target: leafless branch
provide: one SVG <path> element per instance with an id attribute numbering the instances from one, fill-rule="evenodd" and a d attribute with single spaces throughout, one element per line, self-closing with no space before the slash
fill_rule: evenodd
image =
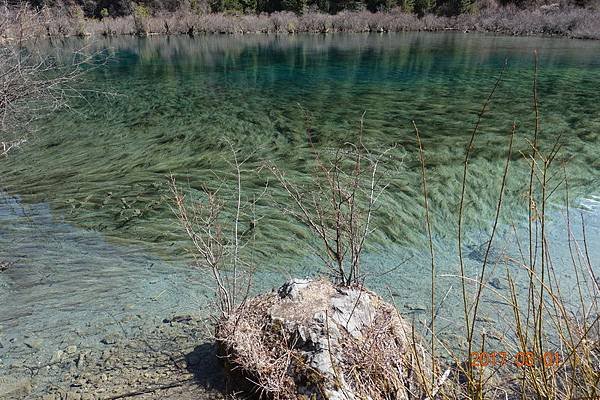
<path id="1" fill-rule="evenodd" d="M 345 285 L 360 284 L 363 279 L 361 271 L 361 258 L 367 239 L 372 232 L 372 222 L 377 203 L 382 193 L 387 189 L 388 185 L 382 183 L 381 164 L 387 160 L 394 146 L 380 153 L 371 152 L 364 144 L 362 138 L 364 115 L 360 120 L 358 136 L 354 142 L 349 142 L 334 150 L 326 148 L 317 149 L 311 139 L 311 129 L 307 126 L 307 135 L 314 158 L 314 167 L 306 184 L 299 184 L 290 180 L 282 169 L 271 163 L 270 169 L 277 180 L 292 201 L 291 207 L 286 204 L 279 204 L 285 212 L 313 232 L 320 243 L 323 254 L 319 254 L 335 278 Z"/>
<path id="2" fill-rule="evenodd" d="M 31 26 L 39 25 L 42 11 L 34 11 L 25 5 L 10 11 L 5 7 L 0 7 L 0 156 L 4 156 L 26 142 L 28 136 L 36 130 L 35 122 L 47 116 L 58 109 L 69 107 L 72 100 L 85 98 L 77 87 L 81 77 L 87 71 L 102 63 L 98 54 L 81 49 L 70 54 L 66 57 L 40 50 L 31 36 Z"/>

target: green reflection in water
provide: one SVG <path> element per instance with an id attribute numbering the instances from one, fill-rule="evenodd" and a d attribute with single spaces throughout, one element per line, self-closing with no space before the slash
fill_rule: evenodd
<path id="1" fill-rule="evenodd" d="M 117 60 L 87 76 L 89 89 L 120 93 L 115 97 L 92 95 L 75 109 L 82 113 L 62 112 L 47 120 L 32 145 L 0 164 L 5 189 L 21 194 L 26 201 L 48 202 L 71 222 L 121 241 L 142 241 L 163 257 L 180 257 L 183 241 L 166 201 L 166 176 L 171 173 L 194 190 L 203 184 L 217 186 L 213 171 L 230 179 L 229 149 L 222 139 L 227 137 L 250 156 L 246 169 L 258 168 L 266 159 L 281 165 L 294 180 L 304 180 L 311 165 L 301 108 L 310 112 L 312 130 L 322 148 L 339 144 L 356 134 L 359 118 L 365 110 L 365 140 L 369 146 L 383 148 L 397 143 L 396 161 L 387 171 L 391 186 L 376 221 L 375 244 L 423 245 L 425 240 L 419 170 L 411 119 L 419 125 L 424 142 L 436 238 L 454 238 L 464 152 L 476 115 L 506 60 L 509 67 L 475 144 L 467 192 L 466 223 L 473 232 L 488 225 L 494 211 L 512 121 L 518 125 L 513 164 L 505 203 L 510 215 L 527 211 L 523 196 L 528 172 L 523 156 L 528 154 L 534 119 L 532 103 L 533 51 L 538 50 L 540 58 L 541 137 L 546 149 L 560 136 L 564 146 L 560 159 L 568 160 L 572 198 L 597 193 L 600 161 L 597 156 L 600 149 L 600 43 L 557 39 L 515 38 L 470 35 L 413 33 L 393 35 L 271 36 L 231 36 L 122 38 L 93 42 L 92 47 L 109 48 Z M 308 234 L 273 207 L 271 198 L 264 198 L 258 205 L 257 214 L 264 217 L 256 230 L 258 247 L 272 264 L 306 255 L 306 248 L 297 239 L 307 240 Z M 248 197 L 260 190 L 270 177 L 264 173 L 244 175 Z M 67 40 L 59 45 L 66 49 L 82 46 L 81 41 Z M 282 191 L 272 184 L 273 198 L 285 201 Z M 234 179 L 221 190 L 233 194 Z"/>

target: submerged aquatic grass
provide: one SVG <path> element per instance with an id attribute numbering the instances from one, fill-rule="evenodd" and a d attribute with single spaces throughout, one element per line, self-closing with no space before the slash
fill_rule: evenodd
<path id="1" fill-rule="evenodd" d="M 94 46 L 110 47 L 117 61 L 91 76 L 90 86 L 120 91 L 119 97 L 92 97 L 78 108 L 82 113 L 61 113 L 44 123 L 44 132 L 24 151 L 3 162 L 4 186 L 27 203 L 49 203 L 54 217 L 96 232 L 114 243 L 140 245 L 150 253 L 176 265 L 193 262 L 186 239 L 170 209 L 171 197 L 167 183 L 171 173 L 185 192 L 199 197 L 205 189 L 218 190 L 223 198 L 236 198 L 236 175 L 232 172 L 229 141 L 246 159 L 241 172 L 245 203 L 269 185 L 269 194 L 255 203 L 255 215 L 259 220 L 253 232 L 254 262 L 261 272 L 280 271 L 293 276 L 313 275 L 323 263 L 313 254 L 312 237 L 307 229 L 281 212 L 275 204 L 289 201 L 287 194 L 264 167 L 267 161 L 275 165 L 300 187 L 310 183 L 309 174 L 313 165 L 306 129 L 320 151 L 327 151 L 355 138 L 364 112 L 363 142 L 369 149 L 395 148 L 382 173 L 388 185 L 371 224 L 374 232 L 363 256 L 370 287 L 383 291 L 389 283 L 400 310 L 421 321 L 432 294 L 424 274 L 431 269 L 421 189 L 421 167 L 411 119 L 418 125 L 424 152 L 432 235 L 436 258 L 436 293 L 447 294 L 439 312 L 450 312 L 449 320 L 436 323 L 436 330 L 458 344 L 456 319 L 463 305 L 458 291 L 456 231 L 465 148 L 479 109 L 507 59 L 507 71 L 483 118 L 475 145 L 471 150 L 463 219 L 464 274 L 475 278 L 488 251 L 490 279 L 503 279 L 502 259 L 520 260 L 518 245 L 527 232 L 520 219 L 528 214 L 527 199 L 531 145 L 527 135 L 534 127 L 531 94 L 533 49 L 540 53 L 540 151 L 545 152 L 561 133 L 563 148 L 556 163 L 563 163 L 569 174 L 571 204 L 593 204 L 599 176 L 597 152 L 600 123 L 596 87 L 600 79 L 596 43 L 522 38 L 506 38 L 465 35 L 405 34 L 274 37 L 231 37 L 118 39 L 99 42 Z M 494 246 L 486 250 L 506 158 L 507 135 L 514 121 L 518 125 L 511 157 L 511 176 L 507 183 Z M 555 247 L 559 257 L 568 261 L 568 247 L 564 245 L 564 219 L 559 208 L 549 208 L 547 238 L 563 245 Z M 505 319 L 495 307 L 496 298 L 484 299 L 481 312 L 500 322 Z M 557 273 L 568 294 L 575 283 L 573 275 L 565 268 Z M 598 228 L 598 211 L 592 211 L 588 220 L 591 233 Z M 246 215 L 239 221 L 242 233 L 254 223 Z M 274 281 L 261 275 L 257 289 L 267 287 Z M 63 47 L 79 46 L 79 41 L 65 41 Z M 527 292 L 518 281 L 519 292 Z"/>
<path id="2" fill-rule="evenodd" d="M 433 240 L 442 241 L 450 237 L 457 210 L 464 146 L 480 105 L 501 66 L 508 59 L 507 77 L 481 123 L 481 135 L 472 153 L 472 173 L 466 199 L 465 225 L 474 237 L 493 215 L 498 183 L 494 178 L 503 168 L 505 133 L 515 119 L 520 129 L 531 129 L 530 88 L 532 49 L 539 49 L 543 123 L 540 134 L 543 139 L 566 134 L 564 157 L 572 174 L 573 197 L 591 195 L 598 180 L 597 141 L 600 124 L 596 84 L 600 79 L 596 43 L 524 38 L 507 38 L 450 34 L 400 34 L 396 35 L 354 35 L 275 37 L 122 38 L 93 42 L 93 46 L 110 48 L 117 60 L 107 68 L 90 74 L 90 87 L 119 91 L 118 97 L 92 97 L 74 113 L 59 113 L 43 123 L 43 131 L 34 144 L 2 165 L 5 187 L 29 201 L 48 202 L 70 222 L 120 240 L 141 242 L 163 257 L 181 259 L 183 242 L 164 197 L 168 197 L 167 178 L 170 174 L 193 190 L 223 180 L 210 178 L 215 172 L 227 180 L 227 147 L 222 143 L 225 136 L 250 157 L 244 167 L 257 171 L 266 160 L 282 167 L 290 178 L 301 182 L 310 166 L 304 109 L 309 112 L 313 139 L 322 148 L 338 146 L 356 133 L 364 111 L 364 142 L 378 147 L 395 146 L 396 167 L 386 172 L 391 185 L 378 211 L 376 241 L 377 245 L 425 246 L 426 240 L 422 228 L 419 162 L 410 121 L 414 119 L 419 126 L 426 155 L 432 224 L 438 227 Z M 280 214 L 267 200 L 257 202 L 257 213 L 263 217 L 255 235 L 266 264 L 296 263 L 307 255 L 295 239 L 304 240 L 309 236 L 303 228 Z M 526 185 L 527 163 L 520 161 L 530 149 L 526 138 L 517 136 L 514 145 L 515 178 L 506 187 L 506 206 L 517 211 Z M 251 174 L 243 185 L 250 191 L 260 191 L 270 178 L 267 174 Z M 67 48 L 80 45 L 77 40 L 67 40 L 61 45 Z M 223 193 L 235 191 L 233 183 L 220 188 Z M 283 198 L 283 191 L 275 187 L 273 196 Z"/>
<path id="3" fill-rule="evenodd" d="M 93 44 L 113 49 L 117 62 L 90 75 L 90 88 L 119 89 L 119 97 L 90 97 L 72 113 L 58 113 L 44 122 L 36 141 L 1 164 L 2 186 L 18 196 L 5 196 L 0 204 L 0 258 L 15 264 L 0 277 L 2 333 L 16 339 L 3 349 L 2 360 L 51 359 L 52 346 L 59 347 L 75 335 L 92 348 L 100 346 L 98 336 L 113 324 L 127 337 L 131 316 L 147 322 L 171 312 L 207 312 L 206 275 L 182 266 L 191 259 L 185 252 L 187 244 L 169 206 L 167 176 L 171 173 L 192 197 L 218 190 L 224 198 L 236 198 L 238 174 L 231 167 L 232 146 L 245 158 L 240 174 L 246 202 L 268 185 L 269 193 L 254 204 L 257 216 L 242 215 L 240 230 L 256 225 L 257 272 L 255 290 L 267 290 L 283 277 L 269 272 L 274 267 L 294 276 L 314 274 L 321 263 L 310 255 L 311 234 L 301 225 L 286 217 L 274 203 L 285 203 L 287 195 L 263 166 L 269 161 L 299 187 L 310 183 L 309 175 L 314 163 L 306 133 L 322 153 L 353 140 L 365 110 L 363 142 L 370 148 L 394 148 L 382 174 L 389 185 L 373 218 L 374 240 L 363 258 L 368 285 L 392 296 L 401 314 L 425 337 L 430 339 L 432 356 L 444 356 L 443 343 L 457 347 L 454 362 L 465 362 L 465 349 L 502 346 L 511 351 L 550 350 L 557 332 L 571 348 L 583 336 L 580 323 L 593 308 L 584 301 L 597 290 L 590 261 L 600 256 L 593 239 L 600 237 L 600 215 L 597 201 L 599 110 L 596 88 L 600 80 L 596 43 L 449 35 L 411 34 L 403 35 L 270 38 L 160 38 L 113 40 Z M 531 198 L 544 199 L 542 244 L 545 278 L 527 274 L 526 249 L 529 223 L 540 226 L 538 209 L 529 219 Z M 469 171 L 464 200 L 460 195 L 465 149 L 482 103 L 507 58 L 507 71 L 482 120 L 474 146 L 469 148 Z M 553 151 L 557 139 L 563 148 L 553 162 L 558 167 L 530 191 L 530 157 L 539 160 Z M 477 316 L 470 317 L 472 343 L 465 343 L 460 281 L 465 278 L 469 296 L 481 288 Z M 539 369 L 521 375 L 519 384 L 554 393 L 578 392 L 540 379 Z M 540 54 L 539 91 L 541 120 L 531 108 L 532 50 L 537 48 Z M 456 224 L 460 203 L 464 203 L 463 272 L 457 263 Z M 34 334 L 51 344 L 41 353 L 31 353 L 19 340 Z M 513 312 L 536 310 L 523 324 L 514 324 L 506 308 L 518 303 Z M 470 391 L 478 395 L 486 373 L 470 375 Z M 516 124 L 512 151 L 507 152 L 508 135 Z M 499 210 L 499 219 L 490 244 L 490 226 Z M 556 326 L 540 331 L 540 316 Z M 416 142 L 411 120 L 419 126 L 420 147 Z M 553 190 L 568 177 L 569 191 Z M 537 148 L 531 144 L 531 130 L 540 134 Z M 79 41 L 65 41 L 63 47 L 80 46 Z M 527 332 L 531 340 L 520 341 L 519 332 Z M 593 383 L 594 370 L 583 377 Z M 435 376 L 430 391 L 442 380 Z M 502 179 L 510 162 L 510 176 Z"/>

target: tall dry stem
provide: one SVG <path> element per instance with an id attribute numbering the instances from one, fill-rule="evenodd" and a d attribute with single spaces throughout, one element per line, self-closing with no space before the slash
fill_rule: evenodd
<path id="1" fill-rule="evenodd" d="M 256 227 L 255 206 L 267 189 L 250 201 L 243 201 L 242 168 L 248 158 L 240 159 L 239 150 L 235 149 L 232 143 L 228 142 L 233 160 L 230 164 L 235 173 L 235 194 L 233 198 L 222 193 L 229 182 L 221 181 L 218 189 L 212 189 L 206 186 L 202 187 L 199 195 L 194 196 L 193 191 L 183 192 L 178 185 L 174 176 L 169 177 L 173 204 L 172 209 L 193 246 L 192 254 L 196 261 L 196 266 L 210 270 L 215 285 L 213 289 L 216 295 L 217 306 L 222 317 L 226 318 L 233 311 L 244 302 L 248 295 L 251 287 L 253 272 L 252 260 L 248 261 L 242 257 L 241 250 L 250 243 Z M 240 234 L 241 218 L 247 214 L 251 214 L 251 226 Z"/>
<path id="2" fill-rule="evenodd" d="M 419 151 L 419 157 L 421 173 L 422 187 L 422 191 L 424 199 L 425 215 L 425 219 L 428 238 L 428 244 L 430 253 L 431 269 L 431 316 L 430 327 L 432 340 L 431 341 L 431 366 L 435 365 L 435 359 L 436 355 L 435 350 L 435 324 L 436 315 L 435 292 L 435 283 L 436 279 L 435 268 L 435 257 L 433 244 L 431 222 L 430 218 L 429 203 L 425 165 L 425 157 L 421 139 L 416 123 L 412 121 L 416 136 L 417 143 Z M 437 387 L 437 384 L 435 380 L 436 373 L 435 369 L 432 374 L 432 380 L 431 385 L 433 394 L 433 388 Z"/>

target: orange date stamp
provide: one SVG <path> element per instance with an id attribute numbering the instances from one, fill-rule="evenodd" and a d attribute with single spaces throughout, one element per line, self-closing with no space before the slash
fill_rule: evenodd
<path id="1" fill-rule="evenodd" d="M 553 367 L 559 366 L 561 362 L 561 358 L 559 352 L 545 352 L 540 355 L 533 352 L 518 352 L 514 354 L 503 351 L 498 352 L 473 352 L 470 354 L 469 361 L 470 365 L 474 367 L 481 367 L 508 366 L 512 365 L 521 368 L 538 366 Z"/>

